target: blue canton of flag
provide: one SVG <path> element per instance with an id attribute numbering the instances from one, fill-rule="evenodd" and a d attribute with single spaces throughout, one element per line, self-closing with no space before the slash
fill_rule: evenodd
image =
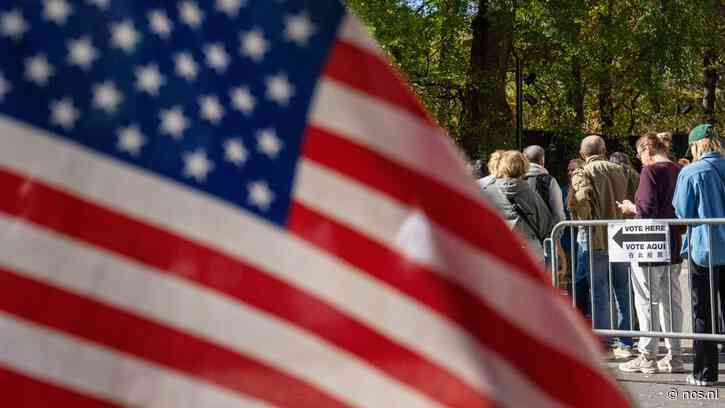
<path id="1" fill-rule="evenodd" d="M 96 150 L 204 191 L 241 206 L 279 224 L 284 224 L 290 203 L 291 184 L 312 92 L 344 9 L 336 2 L 306 1 L 266 1 L 224 0 L 196 2 L 83 0 L 41 0 L 0 7 L 0 49 L 3 57 L 0 69 L 0 112 Z"/>

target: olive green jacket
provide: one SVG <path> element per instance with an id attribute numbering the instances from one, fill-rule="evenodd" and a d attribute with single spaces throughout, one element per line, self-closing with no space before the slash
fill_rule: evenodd
<path id="1" fill-rule="evenodd" d="M 628 181 L 622 166 L 609 162 L 603 155 L 595 155 L 587 158 L 584 166 L 576 170 L 573 174 L 571 183 L 573 195 L 572 206 L 572 211 L 574 219 L 585 220 L 623 219 L 623 215 L 616 205 L 617 201 L 622 201 L 627 198 Z M 602 227 L 594 228 L 592 246 L 593 250 L 607 250 L 607 239 L 606 228 Z"/>

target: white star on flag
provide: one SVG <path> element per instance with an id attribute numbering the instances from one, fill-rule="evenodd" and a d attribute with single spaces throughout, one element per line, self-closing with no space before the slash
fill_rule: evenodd
<path id="1" fill-rule="evenodd" d="M 112 33 L 111 43 L 114 48 L 119 48 L 128 53 L 132 53 L 140 39 L 140 33 L 135 29 L 131 20 L 125 20 L 120 23 L 115 23 L 111 25 L 111 35 Z"/>
<path id="2" fill-rule="evenodd" d="M 94 60 L 98 57 L 98 51 L 93 46 L 88 36 L 84 36 L 76 40 L 70 40 L 68 43 L 68 48 L 69 52 L 68 59 L 68 64 L 78 66 L 84 70 L 89 70 Z"/>
<path id="3" fill-rule="evenodd" d="M 29 81 L 33 82 L 39 86 L 45 86 L 48 82 L 49 78 L 54 74 L 54 67 L 48 63 L 46 56 L 42 54 L 39 54 L 25 60 L 25 76 Z"/>
<path id="4" fill-rule="evenodd" d="M 104 82 L 93 86 L 93 106 L 98 109 L 102 110 L 109 114 L 115 113 L 119 105 L 123 100 L 123 96 L 113 82 L 109 81 Z"/>
<path id="5" fill-rule="evenodd" d="M 0 74 L 0 101 L 1 103 L 4 99 L 5 95 L 11 91 L 12 89 L 11 85 L 8 82 L 4 77 L 4 76 L 1 72 Z"/>
<path id="6" fill-rule="evenodd" d="M 194 30 L 198 29 L 201 25 L 204 17 L 204 13 L 200 10 L 196 3 L 192 1 L 183 1 L 179 6 L 179 14 L 182 21 L 183 22 Z"/>
<path id="7" fill-rule="evenodd" d="M 226 14 L 231 18 L 235 18 L 238 15 L 240 8 L 246 5 L 246 0 L 216 0 L 215 6 L 216 10 Z"/>
<path id="8" fill-rule="evenodd" d="M 195 80 L 198 74 L 198 64 L 194 60 L 190 52 L 181 52 L 174 55 L 175 71 L 178 75 L 191 82 Z"/>
<path id="9" fill-rule="evenodd" d="M 173 23 L 169 19 L 164 11 L 160 10 L 153 10 L 148 13 L 147 18 L 148 18 L 151 31 L 159 36 L 164 39 L 168 39 L 172 31 L 173 27 Z"/>
<path id="10" fill-rule="evenodd" d="M 164 76 L 160 73 L 157 64 L 150 64 L 149 65 L 137 67 L 135 70 L 136 82 L 136 89 L 142 92 L 145 92 L 153 96 L 158 96 L 160 87 L 166 83 Z"/>
<path id="11" fill-rule="evenodd" d="M 50 120 L 52 124 L 59 126 L 67 130 L 69 130 L 73 128 L 80 115 L 79 111 L 74 106 L 70 98 L 65 97 L 60 100 L 51 102 L 50 106 L 51 116 Z"/>
<path id="12" fill-rule="evenodd" d="M 97 6 L 100 9 L 105 11 L 109 8 L 111 0 L 88 0 L 89 4 Z"/>
<path id="13" fill-rule="evenodd" d="M 257 133 L 257 150 L 266 155 L 272 159 L 276 159 L 283 146 L 282 141 L 278 138 L 274 129 L 269 128 L 261 130 Z"/>
<path id="14" fill-rule="evenodd" d="M 177 140 L 181 138 L 184 132 L 189 126 L 188 120 L 184 115 L 181 107 L 175 106 L 168 110 L 161 110 L 160 115 L 161 122 L 160 127 L 160 131 L 162 134 L 166 134 Z"/>
<path id="15" fill-rule="evenodd" d="M 69 16 L 73 11 L 73 7 L 64 0 L 45 0 L 44 5 L 44 9 L 43 14 L 45 19 L 53 22 L 61 26 L 65 25 Z"/>
<path id="16" fill-rule="evenodd" d="M 146 139 L 140 131 L 138 125 L 135 124 L 130 126 L 119 129 L 117 133 L 118 139 L 117 146 L 121 152 L 125 152 L 133 156 L 139 156 L 141 149 L 146 142 Z"/>
<path id="17" fill-rule="evenodd" d="M 208 159 L 204 150 L 199 149 L 191 153 L 183 153 L 184 168 L 183 172 L 185 176 L 193 178 L 198 182 L 204 182 L 209 172 L 213 170 L 214 166 L 212 162 Z"/>
<path id="18" fill-rule="evenodd" d="M 316 29 L 306 14 L 304 13 L 294 16 L 285 16 L 285 30 L 284 35 L 287 40 L 294 42 L 300 46 L 306 46 L 310 37 L 314 35 L 316 31 Z"/>
<path id="19" fill-rule="evenodd" d="M 206 64 L 210 67 L 215 70 L 219 73 L 223 73 L 227 68 L 229 64 L 229 56 L 224 47 L 221 43 L 216 43 L 204 46 L 204 51 L 206 58 Z"/>
<path id="20" fill-rule="evenodd" d="M 256 100 L 251 93 L 248 87 L 244 86 L 245 87 L 241 87 L 233 88 L 230 92 L 230 96 L 232 103 L 236 109 L 241 111 L 246 115 L 250 115 L 254 109 L 256 104 Z"/>
<path id="21" fill-rule="evenodd" d="M 265 82 L 267 88 L 266 97 L 282 106 L 288 105 L 290 100 L 294 93 L 294 88 L 287 79 L 286 75 L 281 73 L 267 78 Z"/>
<path id="22" fill-rule="evenodd" d="M 263 60 L 265 54 L 269 48 L 269 43 L 264 37 L 263 33 L 259 28 L 240 34 L 240 52 L 242 56 L 248 57 L 254 61 L 259 62 Z"/>
<path id="23" fill-rule="evenodd" d="M 253 205 L 261 209 L 266 211 L 274 200 L 274 194 L 270 189 L 267 183 L 263 181 L 258 181 L 256 182 L 250 183 L 247 185 L 248 197 L 248 202 Z"/>
<path id="24" fill-rule="evenodd" d="M 14 9 L 10 11 L 0 14 L 0 33 L 4 36 L 16 41 L 20 40 L 24 34 L 28 30 L 28 26 L 19 9 Z"/>
<path id="25" fill-rule="evenodd" d="M 248 158 L 248 152 L 240 139 L 235 138 L 233 139 L 229 139 L 224 142 L 225 155 L 225 159 L 233 164 L 238 167 L 245 163 Z"/>
<path id="26" fill-rule="evenodd" d="M 207 120 L 216 126 L 220 122 L 223 117 L 225 112 L 223 107 L 219 102 L 216 96 L 210 96 L 201 96 L 198 101 L 200 106 L 200 115 L 203 119 Z"/>

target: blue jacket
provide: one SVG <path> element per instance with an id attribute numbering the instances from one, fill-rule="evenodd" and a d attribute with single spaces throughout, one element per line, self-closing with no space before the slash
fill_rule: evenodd
<path id="1" fill-rule="evenodd" d="M 694 219 L 711 218 L 725 218 L 725 180 L 719 176 L 725 177 L 725 156 L 712 152 L 703 155 L 701 159 L 683 168 L 679 175 L 673 199 L 673 205 L 678 218 L 690 218 Z M 682 256 L 686 258 L 690 241 L 692 242 L 692 261 L 701 266 L 708 267 L 708 234 L 706 225 L 693 226 L 691 237 L 686 237 L 682 247 Z M 713 265 L 725 265 L 725 225 L 712 225 L 712 231 Z"/>

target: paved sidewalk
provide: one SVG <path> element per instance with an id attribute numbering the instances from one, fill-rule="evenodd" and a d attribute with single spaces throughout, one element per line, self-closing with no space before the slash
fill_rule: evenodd
<path id="1" fill-rule="evenodd" d="M 685 378 L 692 370 L 692 358 L 691 349 L 687 349 L 684 357 L 687 374 L 640 374 L 624 373 L 617 370 L 617 364 L 628 360 L 608 361 L 607 365 L 613 374 L 635 402 L 637 407 L 644 408 L 676 408 L 685 407 L 720 408 L 725 407 L 725 355 L 721 353 L 720 361 L 724 363 L 720 363 L 720 383 L 715 387 L 695 387 L 685 384 Z"/>

